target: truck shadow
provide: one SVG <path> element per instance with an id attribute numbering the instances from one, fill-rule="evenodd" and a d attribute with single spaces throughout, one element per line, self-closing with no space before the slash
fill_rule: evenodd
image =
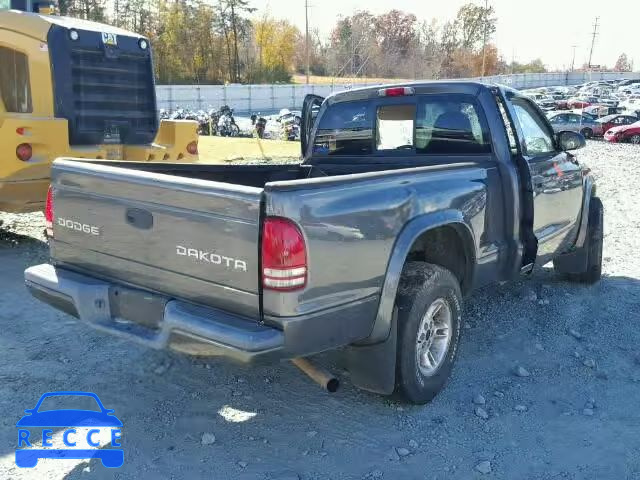
<path id="1" fill-rule="evenodd" d="M 619 348 L 591 370 L 583 367 L 584 383 L 599 381 L 595 375 L 601 370 L 614 377 L 633 363 L 634 348 L 640 340 L 638 329 L 613 328 L 640 316 L 640 280 L 631 277 L 605 276 L 597 286 L 583 286 L 566 283 L 545 268 L 523 281 L 480 290 L 467 300 L 465 310 L 467 322 L 457 364 L 447 387 L 428 406 L 412 406 L 354 389 L 336 354 L 318 355 L 316 361 L 341 375 L 342 387 L 335 395 L 325 393 L 290 363 L 245 368 L 211 359 L 190 358 L 168 352 L 155 352 L 96 332 L 40 304 L 21 291 L 22 309 L 33 313 L 21 318 L 21 326 L 15 326 L 14 316 L 0 311 L 3 335 L 0 339 L 0 379 L 4 386 L 0 403 L 13 406 L 7 412 L 1 437 L 0 459 L 9 464 L 17 438 L 16 421 L 46 391 L 77 390 L 94 392 L 124 422 L 125 465 L 116 472 L 123 475 L 165 477 L 180 470 L 185 477 L 205 478 L 212 471 L 221 472 L 221 478 L 276 478 L 283 472 L 327 472 L 327 456 L 332 457 L 332 472 L 362 476 L 364 465 L 352 459 L 357 456 L 392 469 L 401 468 L 399 463 L 389 464 L 384 458 L 392 447 L 405 445 L 410 437 L 422 442 L 417 432 L 441 427 L 451 431 L 475 430 L 479 421 L 470 412 L 470 399 L 475 391 L 499 391 L 508 397 L 523 388 L 535 388 L 539 397 L 556 388 L 556 382 L 569 382 L 568 372 L 554 370 L 557 356 L 570 357 L 572 349 L 589 350 L 600 357 L 599 347 L 583 339 L 607 336 L 607 344 L 617 344 Z M 113 478 L 114 470 L 103 468 L 99 461 L 80 461 L 57 472 L 56 478 L 84 478 L 88 462 L 92 478 Z M 530 379 L 516 379 L 511 371 L 516 364 L 523 364 L 533 373 Z M 203 433 L 215 434 L 215 443 L 202 442 Z M 584 337 L 580 342 L 566 332 L 573 328 Z M 446 465 L 441 457 L 430 457 L 430 463 Z M 629 402 L 640 401 L 640 392 Z"/>

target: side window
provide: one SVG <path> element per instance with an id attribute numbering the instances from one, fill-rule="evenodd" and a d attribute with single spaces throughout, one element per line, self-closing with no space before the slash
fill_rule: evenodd
<path id="1" fill-rule="evenodd" d="M 320 123 L 314 140 L 313 153 L 317 155 L 364 155 L 371 154 L 373 139 L 373 120 L 370 113 L 369 102 L 365 101 L 354 101 L 352 102 L 340 102 L 330 106 L 320 119 Z"/>
<path id="2" fill-rule="evenodd" d="M 11 0 L 0 0 L 0 10 L 10 9 L 11 7 Z"/>
<path id="3" fill-rule="evenodd" d="M 28 59 L 24 54 L 5 47 L 0 47 L 0 90 L 0 96 L 5 107 L 6 111 L 16 113 L 28 113 L 32 112 L 31 96 L 29 80 Z"/>
<path id="4" fill-rule="evenodd" d="M 475 104 L 463 97 L 454 97 L 424 96 L 418 99 L 418 106 L 416 122 L 416 152 L 424 154 L 479 154 L 491 152 L 490 138 L 483 118 L 481 119 Z"/>
<path id="5" fill-rule="evenodd" d="M 392 150 L 413 149 L 413 142 L 414 122 L 416 110 L 415 104 L 409 105 L 387 105 L 378 107 L 376 117 L 376 150 Z"/>
<path id="6" fill-rule="evenodd" d="M 555 151 L 553 140 L 542 120 L 537 113 L 525 100 L 514 99 L 513 102 L 517 118 L 523 132 L 526 153 L 531 156 L 547 154 Z"/>

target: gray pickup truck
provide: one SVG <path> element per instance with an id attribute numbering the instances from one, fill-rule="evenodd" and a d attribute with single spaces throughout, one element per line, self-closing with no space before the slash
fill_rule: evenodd
<path id="1" fill-rule="evenodd" d="M 54 162 L 47 214 L 52 230 L 50 263 L 26 269 L 25 283 L 34 296 L 96 328 L 157 348 L 169 348 L 192 355 L 226 356 L 246 363 L 290 359 L 342 348 L 355 386 L 383 394 L 397 393 L 412 403 L 426 403 L 443 387 L 451 370 L 460 338 L 463 297 L 479 287 L 516 278 L 549 261 L 568 279 L 588 283 L 599 280 L 601 272 L 603 210 L 592 180 L 569 151 L 586 145 L 582 135 L 571 132 L 554 133 L 544 114 L 529 98 L 504 87 L 468 82 L 430 82 L 351 90 L 324 99 L 310 95 L 305 99 L 301 129 L 302 164 L 263 165 L 199 165 L 61 160 Z"/>

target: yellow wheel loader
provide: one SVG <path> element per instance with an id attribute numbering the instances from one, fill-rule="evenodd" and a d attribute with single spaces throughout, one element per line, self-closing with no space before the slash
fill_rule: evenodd
<path id="1" fill-rule="evenodd" d="M 196 162 L 198 158 L 197 122 L 190 121 L 158 120 L 151 51 L 148 39 L 136 34 L 98 23 L 40 13 L 53 13 L 56 5 L 35 3 L 31 0 L 0 0 L 0 211 L 21 212 L 40 210 L 44 208 L 49 181 L 51 163 L 57 156 L 157 162 L 170 161 Z"/>

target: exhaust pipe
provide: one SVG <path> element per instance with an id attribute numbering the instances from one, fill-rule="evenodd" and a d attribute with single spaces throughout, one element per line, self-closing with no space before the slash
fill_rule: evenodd
<path id="1" fill-rule="evenodd" d="M 337 391 L 339 387 L 339 380 L 331 373 L 319 367 L 315 366 L 305 358 L 300 357 L 298 358 L 291 359 L 291 362 L 325 390 L 331 393 L 333 393 Z"/>

